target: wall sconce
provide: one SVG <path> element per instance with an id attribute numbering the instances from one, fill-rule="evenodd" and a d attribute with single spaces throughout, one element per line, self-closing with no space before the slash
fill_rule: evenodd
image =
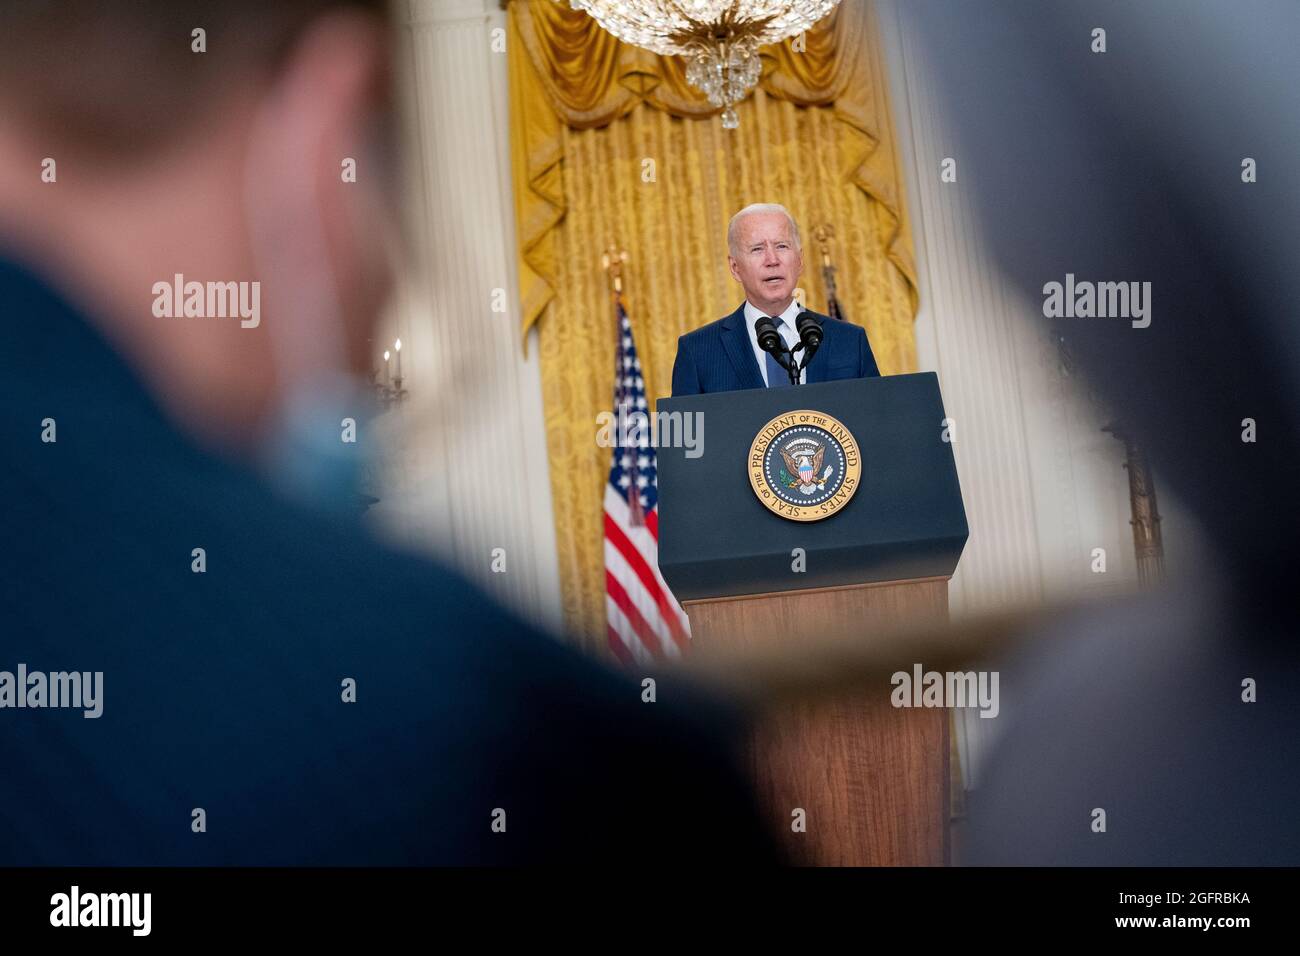
<path id="1" fill-rule="evenodd" d="M 392 350 L 383 351 L 383 380 L 379 381 L 379 372 L 373 369 L 370 376 L 372 386 L 381 405 L 386 409 L 395 404 L 400 404 L 409 393 L 403 386 L 402 364 L 401 360 L 402 344 L 400 338 L 395 341 Z M 396 367 L 394 372 L 394 357 Z"/>

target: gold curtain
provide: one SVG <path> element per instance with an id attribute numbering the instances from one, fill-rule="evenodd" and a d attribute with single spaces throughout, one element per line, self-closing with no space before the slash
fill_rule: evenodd
<path id="1" fill-rule="evenodd" d="M 511 0 L 508 21 L 511 136 L 523 333 L 538 324 L 546 431 L 566 624 L 594 648 L 605 644 L 602 503 L 611 452 L 596 445 L 597 414 L 612 409 L 615 322 L 600 256 L 612 240 L 631 254 L 624 271 L 625 299 L 651 402 L 670 393 L 677 336 L 735 310 L 744 295 L 727 271 L 725 229 L 733 212 L 752 202 L 780 202 L 792 210 L 804 237 L 804 302 L 824 312 L 825 296 L 812 228 L 831 223 L 838 295 L 850 320 L 865 325 L 883 375 L 915 371 L 915 271 L 881 58 L 871 10 L 859 0 L 847 0 L 805 37 L 802 51 L 789 42 L 764 49 L 761 88 L 737 107 L 740 129 L 724 130 L 708 101 L 685 83 L 683 63 L 618 42 L 582 12 L 545 0 Z"/>

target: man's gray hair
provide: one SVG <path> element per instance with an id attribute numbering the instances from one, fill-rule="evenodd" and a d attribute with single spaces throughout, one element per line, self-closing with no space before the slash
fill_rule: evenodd
<path id="1" fill-rule="evenodd" d="M 739 226 L 741 219 L 748 215 L 762 213 L 778 213 L 786 215 L 791 227 L 795 248 L 801 251 L 801 242 L 798 226 L 793 216 L 783 205 L 772 203 L 757 203 L 746 206 L 739 211 L 731 218 L 728 228 L 727 235 L 728 249 L 732 256 L 736 256 Z"/>

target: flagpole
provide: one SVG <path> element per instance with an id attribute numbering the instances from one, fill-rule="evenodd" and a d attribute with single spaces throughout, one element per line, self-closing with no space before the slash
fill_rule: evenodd
<path id="1" fill-rule="evenodd" d="M 622 306 L 622 266 L 629 258 L 627 251 L 620 248 L 612 238 L 602 258 L 602 266 L 606 272 L 609 283 L 615 323 L 616 347 L 615 382 L 615 410 L 619 436 L 616 440 L 617 454 L 627 454 L 631 463 L 627 496 L 630 523 L 638 528 L 645 525 L 644 511 L 640 503 L 638 450 L 622 445 L 624 434 L 622 423 L 626 420 L 628 412 L 623 381 L 626 372 L 631 373 L 624 366 L 624 333 L 621 320 L 627 315 Z"/>
<path id="2" fill-rule="evenodd" d="M 828 241 L 834 237 L 834 229 L 829 223 L 816 227 L 813 233 L 814 238 L 820 245 L 822 261 L 822 272 L 826 291 L 827 311 L 829 317 L 839 320 L 845 320 L 837 296 L 835 277 L 836 268 L 831 264 Z"/>

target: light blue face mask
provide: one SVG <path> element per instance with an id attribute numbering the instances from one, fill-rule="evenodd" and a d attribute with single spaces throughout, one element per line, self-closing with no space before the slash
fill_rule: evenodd
<path id="1" fill-rule="evenodd" d="M 261 443 L 259 461 L 269 480 L 285 495 L 313 509 L 339 516 L 357 516 L 378 499 L 367 493 L 364 483 L 372 459 L 369 426 L 378 408 L 372 392 L 352 377 L 333 372 L 285 396 L 278 413 Z"/>

